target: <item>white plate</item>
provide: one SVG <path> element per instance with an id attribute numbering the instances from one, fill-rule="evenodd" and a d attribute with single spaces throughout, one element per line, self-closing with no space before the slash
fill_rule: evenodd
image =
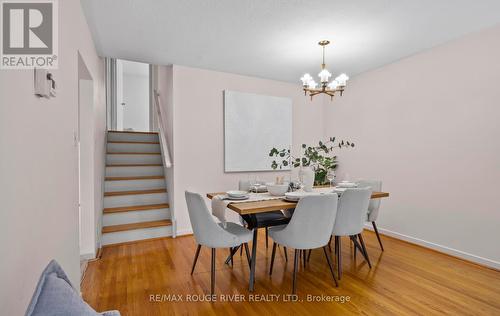
<path id="1" fill-rule="evenodd" d="M 358 185 L 356 183 L 352 182 L 340 182 L 342 183 L 338 183 L 337 186 L 339 188 L 356 188 Z"/>
<path id="2" fill-rule="evenodd" d="M 225 193 L 230 197 L 234 197 L 236 198 L 243 197 L 248 197 L 248 192 L 244 191 L 232 190 L 234 191 L 229 191 Z"/>
<path id="3" fill-rule="evenodd" d="M 249 199 L 249 196 L 247 195 L 245 196 L 238 196 L 240 197 L 232 196 L 228 196 L 224 199 L 229 200 L 244 200 Z"/>

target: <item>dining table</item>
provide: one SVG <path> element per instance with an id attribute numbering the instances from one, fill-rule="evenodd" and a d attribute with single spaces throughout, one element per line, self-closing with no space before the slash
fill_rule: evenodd
<path id="1" fill-rule="evenodd" d="M 285 200 L 285 197 L 278 198 L 253 201 L 228 201 L 227 208 L 239 214 L 246 221 L 248 229 L 253 229 L 253 238 L 250 265 L 250 270 L 249 291 L 253 293 L 255 281 L 255 272 L 257 249 L 257 228 L 260 228 L 255 215 L 261 213 L 284 210 L 294 209 L 299 201 L 293 201 Z M 376 199 L 389 197 L 389 192 L 377 192 L 373 191 L 370 199 Z M 216 196 L 222 195 L 226 195 L 226 192 L 216 192 L 212 193 L 207 193 L 207 198 L 211 199 Z M 318 191 L 325 192 L 325 187 L 323 186 L 313 187 L 313 191 Z"/>

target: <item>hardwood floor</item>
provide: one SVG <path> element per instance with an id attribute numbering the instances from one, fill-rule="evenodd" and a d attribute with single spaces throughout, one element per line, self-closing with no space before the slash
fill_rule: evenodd
<path id="1" fill-rule="evenodd" d="M 259 238 L 255 292 L 248 293 L 249 270 L 245 255 L 235 255 L 233 267 L 223 264 L 229 250 L 217 249 L 216 293 L 219 299 L 240 298 L 244 302 L 186 302 L 188 296 L 210 294 L 210 250 L 203 247 L 194 274 L 189 275 L 196 248 L 193 236 L 164 239 L 104 248 L 101 260 L 90 263 L 82 284 L 83 298 L 98 311 L 117 309 L 124 315 L 349 315 L 436 315 L 440 314 L 463 315 L 500 315 L 500 272 L 394 239 L 382 236 L 385 251 L 381 252 L 375 234 L 365 230 L 364 235 L 373 268 L 369 269 L 359 252 L 355 261 L 348 238 L 342 239 L 343 273 L 338 289 L 334 285 L 322 249 L 314 250 L 309 263 L 305 269 L 301 267 L 297 276 L 297 286 L 298 302 L 285 301 L 292 287 L 293 251 L 288 249 L 289 262 L 285 262 L 282 248 L 277 251 L 272 278 L 268 274 L 272 247 L 266 249 L 263 231 Z M 350 299 L 344 302 L 309 302 L 306 295 L 313 295 L 320 299 L 325 297 Z M 269 301 L 249 302 L 250 299 L 266 299 Z M 181 295 L 184 301 L 171 301 L 181 298 L 173 295 Z M 280 295 L 272 298 L 270 294 Z"/>

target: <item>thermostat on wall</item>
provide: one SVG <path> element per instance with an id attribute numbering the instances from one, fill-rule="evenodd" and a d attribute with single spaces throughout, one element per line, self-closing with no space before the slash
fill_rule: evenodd
<path id="1" fill-rule="evenodd" d="M 56 86 L 54 78 L 52 73 L 49 73 L 46 69 L 42 69 L 34 68 L 34 85 L 35 95 L 42 97 L 48 98 L 56 96 Z"/>

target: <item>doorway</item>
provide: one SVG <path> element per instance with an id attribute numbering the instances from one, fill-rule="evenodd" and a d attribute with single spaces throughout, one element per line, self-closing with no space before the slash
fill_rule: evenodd
<path id="1" fill-rule="evenodd" d="M 109 106 L 108 113 L 111 117 L 108 121 L 108 129 L 122 131 L 151 131 L 153 111 L 151 109 L 151 93 L 150 66 L 149 64 L 119 59 L 109 59 L 107 62 L 108 105 Z"/>
<path id="2" fill-rule="evenodd" d="M 78 118 L 77 141 L 78 152 L 79 218 L 79 242 L 81 259 L 95 258 L 96 246 L 96 218 L 95 201 L 94 154 L 95 150 L 94 137 L 94 84 L 93 79 L 80 54 L 78 52 Z"/>

